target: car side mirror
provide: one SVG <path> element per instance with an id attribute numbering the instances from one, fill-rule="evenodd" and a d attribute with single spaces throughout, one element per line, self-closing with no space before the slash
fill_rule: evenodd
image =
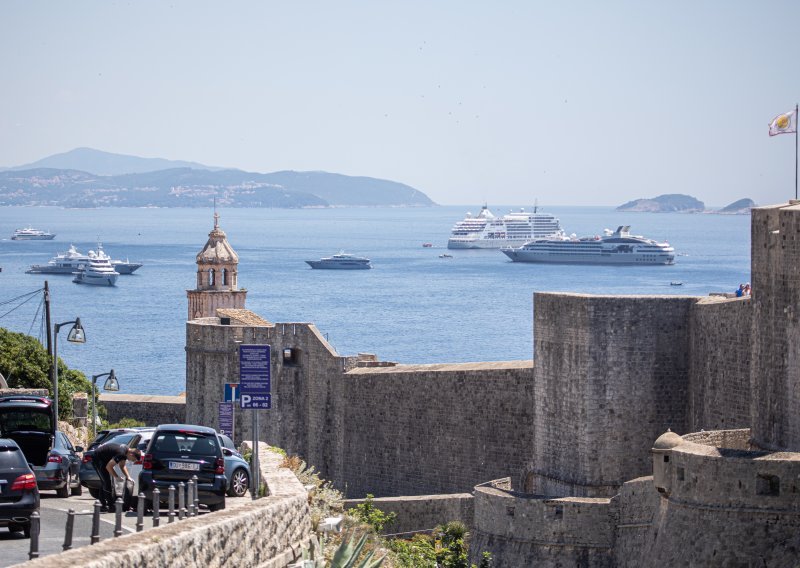
<path id="1" fill-rule="evenodd" d="M 233 455 L 233 451 L 228 448 L 223 448 L 222 450 L 224 455 L 229 457 Z"/>
<path id="2" fill-rule="evenodd" d="M 84 448 L 81 446 L 76 446 L 74 449 L 74 450 L 76 453 L 80 453 L 84 452 Z"/>

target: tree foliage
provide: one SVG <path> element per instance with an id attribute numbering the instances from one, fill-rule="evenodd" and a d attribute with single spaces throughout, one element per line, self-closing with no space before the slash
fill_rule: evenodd
<path id="1" fill-rule="evenodd" d="M 44 346 L 36 339 L 30 336 L 0 328 L 0 369 L 10 388 L 47 389 L 49 396 L 53 396 L 52 384 L 49 377 L 50 357 Z M 59 381 L 59 418 L 65 420 L 71 417 L 73 394 L 80 392 L 91 393 L 91 383 L 82 372 L 67 367 L 63 360 L 58 359 Z"/>

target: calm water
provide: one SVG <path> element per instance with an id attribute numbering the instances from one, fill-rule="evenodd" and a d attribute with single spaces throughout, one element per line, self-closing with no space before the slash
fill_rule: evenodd
<path id="1" fill-rule="evenodd" d="M 342 356 L 369 351 L 383 359 L 407 363 L 459 362 L 528 359 L 532 358 L 532 294 L 537 291 L 569 291 L 593 293 L 705 295 L 712 291 L 730 291 L 749 279 L 750 216 L 617 213 L 611 208 L 554 207 L 547 210 L 559 216 L 565 230 L 586 236 L 623 224 L 632 224 L 632 232 L 672 243 L 680 255 L 675 266 L 633 267 L 572 266 L 511 263 L 500 251 L 449 251 L 453 259 L 441 259 L 452 224 L 463 218 L 468 206 L 415 209 L 351 208 L 316 210 L 222 209 L 220 224 L 240 257 L 239 284 L 248 290 L 247 307 L 273 322 L 313 322 Z M 71 366 L 91 376 L 115 368 L 124 393 L 176 394 L 184 391 L 186 291 L 195 285 L 195 259 L 213 225 L 212 211 L 194 209 L 80 209 L 0 207 L 0 302 L 43 287 L 45 278 L 50 283 L 54 324 L 80 317 L 88 334 L 86 345 L 68 344 L 65 329 L 60 333 L 59 354 Z M 84 253 L 100 239 L 111 257 L 141 261 L 146 265 L 133 275 L 120 277 L 115 288 L 76 285 L 69 276 L 24 274 L 30 264 L 44 263 L 73 243 Z M 373 271 L 312 271 L 303 261 L 327 256 L 343 250 L 372 258 Z M 9 313 L 12 305 L 0 306 L 0 326 L 38 336 L 40 324 L 34 321 L 38 298 Z M 13 229 L 29 225 L 58 233 L 54 241 L 10 241 Z M 495 214 L 505 214 L 511 207 L 491 207 Z M 435 243 L 435 248 L 421 248 L 423 242 Z M 683 281 L 683 286 L 670 286 L 670 281 Z"/>

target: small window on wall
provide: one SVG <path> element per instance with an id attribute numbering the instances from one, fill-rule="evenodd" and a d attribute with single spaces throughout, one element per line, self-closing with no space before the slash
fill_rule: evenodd
<path id="1" fill-rule="evenodd" d="M 774 496 L 780 496 L 780 479 L 778 476 L 767 474 L 759 474 L 757 480 L 757 495 Z"/>
<path id="2" fill-rule="evenodd" d="M 300 365 L 300 350 L 295 348 L 283 348 L 283 365 Z"/>

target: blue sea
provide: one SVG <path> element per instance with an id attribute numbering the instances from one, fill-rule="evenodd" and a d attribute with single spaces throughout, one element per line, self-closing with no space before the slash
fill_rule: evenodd
<path id="1" fill-rule="evenodd" d="M 512 263 L 499 250 L 445 250 L 451 225 L 481 208 L 477 205 L 422 208 L 222 209 L 220 223 L 239 256 L 239 286 L 248 290 L 247 307 L 272 322 L 313 322 L 341 355 L 374 352 L 380 359 L 408 363 L 431 363 L 532 359 L 532 294 L 539 291 L 567 291 L 604 294 L 657 294 L 706 295 L 710 292 L 731 291 L 750 278 L 750 217 L 703 214 L 620 213 L 606 207 L 554 207 L 546 209 L 560 218 L 565 231 L 584 236 L 629 223 L 633 233 L 671 242 L 679 255 L 675 265 L 642 267 L 545 265 Z M 59 334 L 59 354 L 67 364 L 89 376 L 115 369 L 123 393 L 174 394 L 184 392 L 186 291 L 195 287 L 195 256 L 202 248 L 213 225 L 213 211 L 200 209 L 68 209 L 44 207 L 0 207 L 0 303 L 42 288 L 46 278 L 51 288 L 53 323 L 81 318 L 88 341 L 80 346 L 66 342 L 66 328 Z M 145 266 L 131 276 L 120 276 L 116 288 L 75 285 L 69 276 L 24 274 L 29 265 L 45 262 L 74 243 L 82 253 L 94 248 L 99 240 L 111 257 L 143 262 Z M 13 302 L 0 306 L 0 327 L 41 336 L 40 294 L 23 305 Z M 315 271 L 303 262 L 342 251 L 370 257 L 375 269 L 366 271 Z M 14 229 L 28 225 L 57 233 L 54 241 L 10 241 Z M 489 206 L 499 216 L 518 206 Z M 454 258 L 438 258 L 445 251 Z"/>

